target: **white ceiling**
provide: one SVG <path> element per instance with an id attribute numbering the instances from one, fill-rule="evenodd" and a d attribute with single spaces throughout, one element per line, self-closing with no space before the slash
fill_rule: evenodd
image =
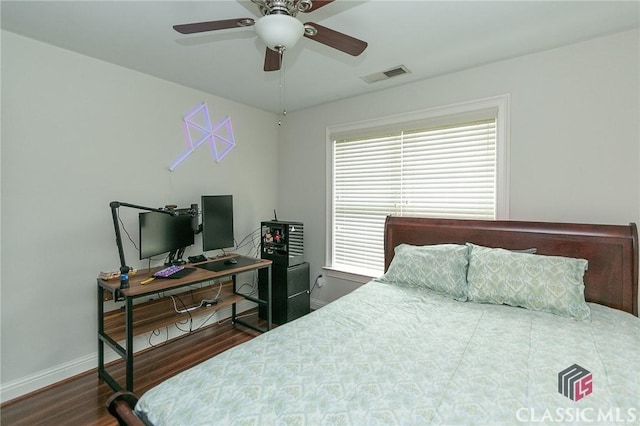
<path id="1" fill-rule="evenodd" d="M 638 27 L 640 20 L 640 1 L 586 1 L 360 1 L 338 0 L 313 12 L 297 15 L 304 22 L 314 22 L 368 42 L 369 46 L 360 57 L 353 57 L 306 38 L 285 53 L 283 72 L 262 72 L 265 49 L 251 27 L 232 29 L 192 35 L 181 35 L 171 28 L 175 24 L 246 17 L 259 18 L 258 7 L 249 1 L 3 1 L 0 12 L 3 29 L 212 94 L 277 113 L 283 107 L 292 111 L 500 60 L 569 44 Z M 410 74 L 371 84 L 365 83 L 361 77 L 402 65 L 408 67 Z M 280 88 L 280 78 L 284 78 L 284 99 Z"/>

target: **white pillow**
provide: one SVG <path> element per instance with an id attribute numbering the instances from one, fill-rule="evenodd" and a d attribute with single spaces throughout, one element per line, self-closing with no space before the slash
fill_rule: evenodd
<path id="1" fill-rule="evenodd" d="M 498 248 L 489 248 L 467 243 L 470 249 L 467 279 L 468 285 L 468 301 L 503 304 L 572 317 L 582 321 L 590 318 L 590 310 L 585 301 L 583 276 L 588 264 L 587 260 L 556 256 L 546 256 L 514 252 Z"/>
<path id="2" fill-rule="evenodd" d="M 459 301 L 467 301 L 466 291 L 467 285 L 466 280 L 468 261 L 468 249 L 465 245 L 447 244 L 420 246 L 401 244 L 394 248 L 394 257 L 386 273 L 380 279 L 385 282 L 408 285 L 414 287 L 424 287 L 441 294 L 448 295 Z"/>

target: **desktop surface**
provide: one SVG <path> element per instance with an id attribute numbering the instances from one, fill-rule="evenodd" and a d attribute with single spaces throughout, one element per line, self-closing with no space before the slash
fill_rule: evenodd
<path id="1" fill-rule="evenodd" d="M 154 267 L 150 269 L 138 271 L 135 275 L 130 275 L 129 284 L 129 288 L 125 289 L 120 289 L 120 282 L 116 279 L 97 279 L 98 285 L 114 295 L 117 294 L 126 298 L 135 298 L 145 296 L 160 291 L 172 289 L 218 278 L 231 274 L 263 268 L 271 266 L 272 260 L 253 258 L 241 255 L 233 254 L 233 255 L 208 261 L 207 263 L 196 264 L 192 264 L 187 267 L 192 271 L 185 277 L 173 279 L 156 279 L 143 285 L 142 282 L 147 280 L 157 271 L 161 270 L 164 267 Z M 231 257 L 235 258 L 237 263 L 228 265 L 223 263 Z"/>

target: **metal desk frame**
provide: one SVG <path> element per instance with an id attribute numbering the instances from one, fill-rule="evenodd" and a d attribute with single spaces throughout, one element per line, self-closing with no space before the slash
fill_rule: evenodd
<path id="1" fill-rule="evenodd" d="M 239 324 L 259 332 L 265 332 L 272 329 L 272 311 L 271 307 L 272 295 L 271 270 L 271 260 L 248 258 L 256 262 L 252 264 L 238 267 L 230 267 L 222 271 L 216 272 L 198 268 L 191 274 L 179 279 L 157 279 L 151 283 L 143 286 L 140 283 L 148 278 L 157 270 L 163 268 L 155 268 L 130 277 L 130 288 L 119 290 L 119 281 L 98 279 L 97 284 L 98 331 L 98 376 L 102 379 L 115 391 L 127 390 L 132 392 L 134 388 L 134 377 L 133 364 L 134 360 L 133 339 L 134 332 L 133 319 L 135 309 L 133 302 L 136 298 L 146 297 L 163 291 L 176 289 L 207 281 L 231 276 L 233 284 L 233 293 L 253 302 L 267 306 L 267 329 L 262 329 L 237 318 L 236 301 L 231 305 L 232 311 L 231 319 L 233 324 Z M 104 294 L 105 290 L 112 293 L 115 301 L 124 301 L 125 319 L 125 337 L 123 346 L 106 333 L 104 327 Z M 240 273 L 258 270 L 268 268 L 268 293 L 267 300 L 252 297 L 237 292 L 236 283 L 236 276 Z M 105 344 L 113 350 L 125 361 L 125 384 L 124 389 L 105 368 Z M 201 263 L 218 262 L 224 262 L 224 258 L 220 258 Z"/>

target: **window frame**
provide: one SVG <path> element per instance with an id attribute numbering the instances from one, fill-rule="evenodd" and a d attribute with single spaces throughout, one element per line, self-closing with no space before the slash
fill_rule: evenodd
<path id="1" fill-rule="evenodd" d="M 365 271 L 347 270 L 336 267 L 332 264 L 333 256 L 333 235 L 334 223 L 333 212 L 334 190 L 333 186 L 334 160 L 334 141 L 339 138 L 372 134 L 385 130 L 412 127 L 416 125 L 421 126 L 436 126 L 449 123 L 459 123 L 484 117 L 490 115 L 496 118 L 496 197 L 495 220 L 509 220 L 509 166 L 510 120 L 509 113 L 510 95 L 506 94 L 492 97 L 418 111 L 327 127 L 326 132 L 326 167 L 326 211 L 325 270 L 328 276 L 341 279 L 363 283 L 369 281 L 373 277 Z"/>

